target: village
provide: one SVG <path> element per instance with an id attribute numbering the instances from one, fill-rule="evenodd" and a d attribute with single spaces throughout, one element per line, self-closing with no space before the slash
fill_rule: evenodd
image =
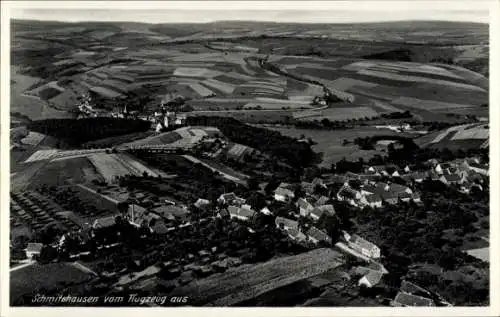
<path id="1" fill-rule="evenodd" d="M 414 166 L 365 166 L 363 173 L 325 174 L 296 183 L 279 182 L 274 189 L 264 183 L 252 190 L 222 193 L 215 199 L 200 197 L 192 201 L 181 201 L 167 197 L 159 197 L 146 190 L 138 189 L 132 190 L 121 182 L 113 183 L 95 184 L 94 189 L 79 185 L 85 191 L 116 205 L 116 212 L 100 217 L 96 215 L 91 223 L 71 218 L 77 225 L 68 222 L 66 231 L 56 232 L 48 244 L 34 241 L 27 242 L 25 258 L 17 261 L 24 267 L 35 261 L 70 261 L 81 264 L 111 254 L 126 257 L 120 250 L 126 245 L 143 245 L 144 253 L 135 257 L 132 264 L 101 262 L 96 269 L 86 269 L 97 276 L 115 280 L 111 289 L 118 291 L 136 284 L 142 285 L 155 276 L 161 276 L 163 290 L 171 290 L 177 285 L 184 285 L 194 280 L 247 263 L 251 263 L 275 254 L 326 247 L 338 250 L 346 256 L 355 258 L 366 264 L 352 268 L 356 276 L 360 276 L 357 285 L 366 288 L 376 287 L 389 271 L 382 265 L 383 253 L 379 247 L 362 236 L 342 229 L 335 206 L 346 204 L 365 213 L 388 205 L 411 204 L 423 207 L 419 185 L 426 181 L 438 182 L 447 187 L 451 187 L 464 195 L 483 191 L 489 175 L 489 167 L 476 156 L 444 162 L 433 159 L 425 162 L 425 169 L 416 170 Z M 438 295 L 404 280 L 399 293 L 389 303 L 393 306 L 447 306 L 452 305 Z M 46 214 L 50 202 L 44 202 L 39 193 L 24 192 L 13 196 L 13 212 L 25 219 L 31 218 L 30 213 Z M 259 255 L 259 248 L 251 236 L 280 240 L 269 254 Z M 214 236 L 202 234 L 214 226 L 228 227 L 239 240 L 231 241 L 233 234 L 223 237 L 222 231 Z M 205 146 L 203 155 L 208 158 L 222 147 Z M 165 241 L 175 240 L 176 245 L 182 248 L 165 251 Z M 198 239 L 207 240 L 197 246 L 186 242 Z M 153 176 L 145 174 L 142 178 L 149 179 Z M 216 138 L 209 140 L 204 142 L 215 142 Z M 45 220 L 53 218 L 47 215 Z"/>

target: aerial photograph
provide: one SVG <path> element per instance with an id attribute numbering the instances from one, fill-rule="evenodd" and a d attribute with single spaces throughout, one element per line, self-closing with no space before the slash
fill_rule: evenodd
<path id="1" fill-rule="evenodd" d="M 490 306 L 489 37 L 489 14 L 487 2 L 458 6 L 448 1 L 439 5 L 394 6 L 360 7 L 358 1 L 313 5 L 303 10 L 272 3 L 239 10 L 226 1 L 208 9 L 189 6 L 158 9 L 121 8 L 69 9 L 26 8 L 13 10 L 10 20 L 10 160 L 9 306 L 82 307 L 433 307 Z"/>

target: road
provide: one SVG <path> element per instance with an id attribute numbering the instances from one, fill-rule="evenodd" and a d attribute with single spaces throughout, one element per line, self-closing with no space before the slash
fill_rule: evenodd
<path id="1" fill-rule="evenodd" d="M 245 181 L 241 179 L 228 174 L 203 162 L 196 158 L 190 155 L 182 155 L 183 157 L 192 162 L 196 164 L 197 163 L 201 164 L 206 167 L 213 171 L 215 171 L 219 173 L 225 178 L 229 180 L 240 184 L 244 184 L 246 183 Z"/>
<path id="2" fill-rule="evenodd" d="M 12 268 L 8 271 L 11 272 L 30 266 L 37 262 L 36 261 L 30 260 L 28 260 L 29 262 L 23 264 Z"/>

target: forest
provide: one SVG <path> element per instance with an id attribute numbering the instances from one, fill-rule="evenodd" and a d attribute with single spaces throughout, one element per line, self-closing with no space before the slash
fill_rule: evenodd
<path id="1" fill-rule="evenodd" d="M 125 134 L 147 131 L 150 127 L 150 122 L 141 120 L 97 117 L 99 118 L 69 119 L 49 119 L 32 121 L 28 125 L 29 130 L 52 136 L 60 140 L 60 146 L 79 146 L 86 142 L 103 138 Z"/>
<path id="2" fill-rule="evenodd" d="M 280 159 L 297 168 L 307 167 L 315 163 L 318 157 L 307 143 L 303 142 L 298 142 L 296 139 L 282 135 L 278 132 L 256 127 L 250 126 L 232 118 L 220 117 L 206 117 L 201 116 L 197 117 L 188 117 L 187 122 L 188 125 L 214 126 L 220 129 L 223 134 L 232 141 L 238 143 L 254 148 L 260 151 L 271 155 Z"/>

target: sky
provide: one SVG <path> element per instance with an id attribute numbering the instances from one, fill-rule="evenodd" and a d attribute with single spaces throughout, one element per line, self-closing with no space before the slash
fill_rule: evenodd
<path id="1" fill-rule="evenodd" d="M 87 2 L 83 1 L 70 2 L 58 1 L 38 1 L 30 2 L 16 1 L 11 3 L 11 18 L 22 19 L 50 20 L 74 22 L 83 21 L 125 21 L 155 23 L 201 23 L 225 20 L 241 20 L 310 23 L 341 23 L 416 20 L 434 20 L 480 22 L 489 23 L 489 7 L 492 0 L 399 1 L 373 1 L 236 1 L 165 2 L 157 1 L 136 2 L 106 1 Z"/>

